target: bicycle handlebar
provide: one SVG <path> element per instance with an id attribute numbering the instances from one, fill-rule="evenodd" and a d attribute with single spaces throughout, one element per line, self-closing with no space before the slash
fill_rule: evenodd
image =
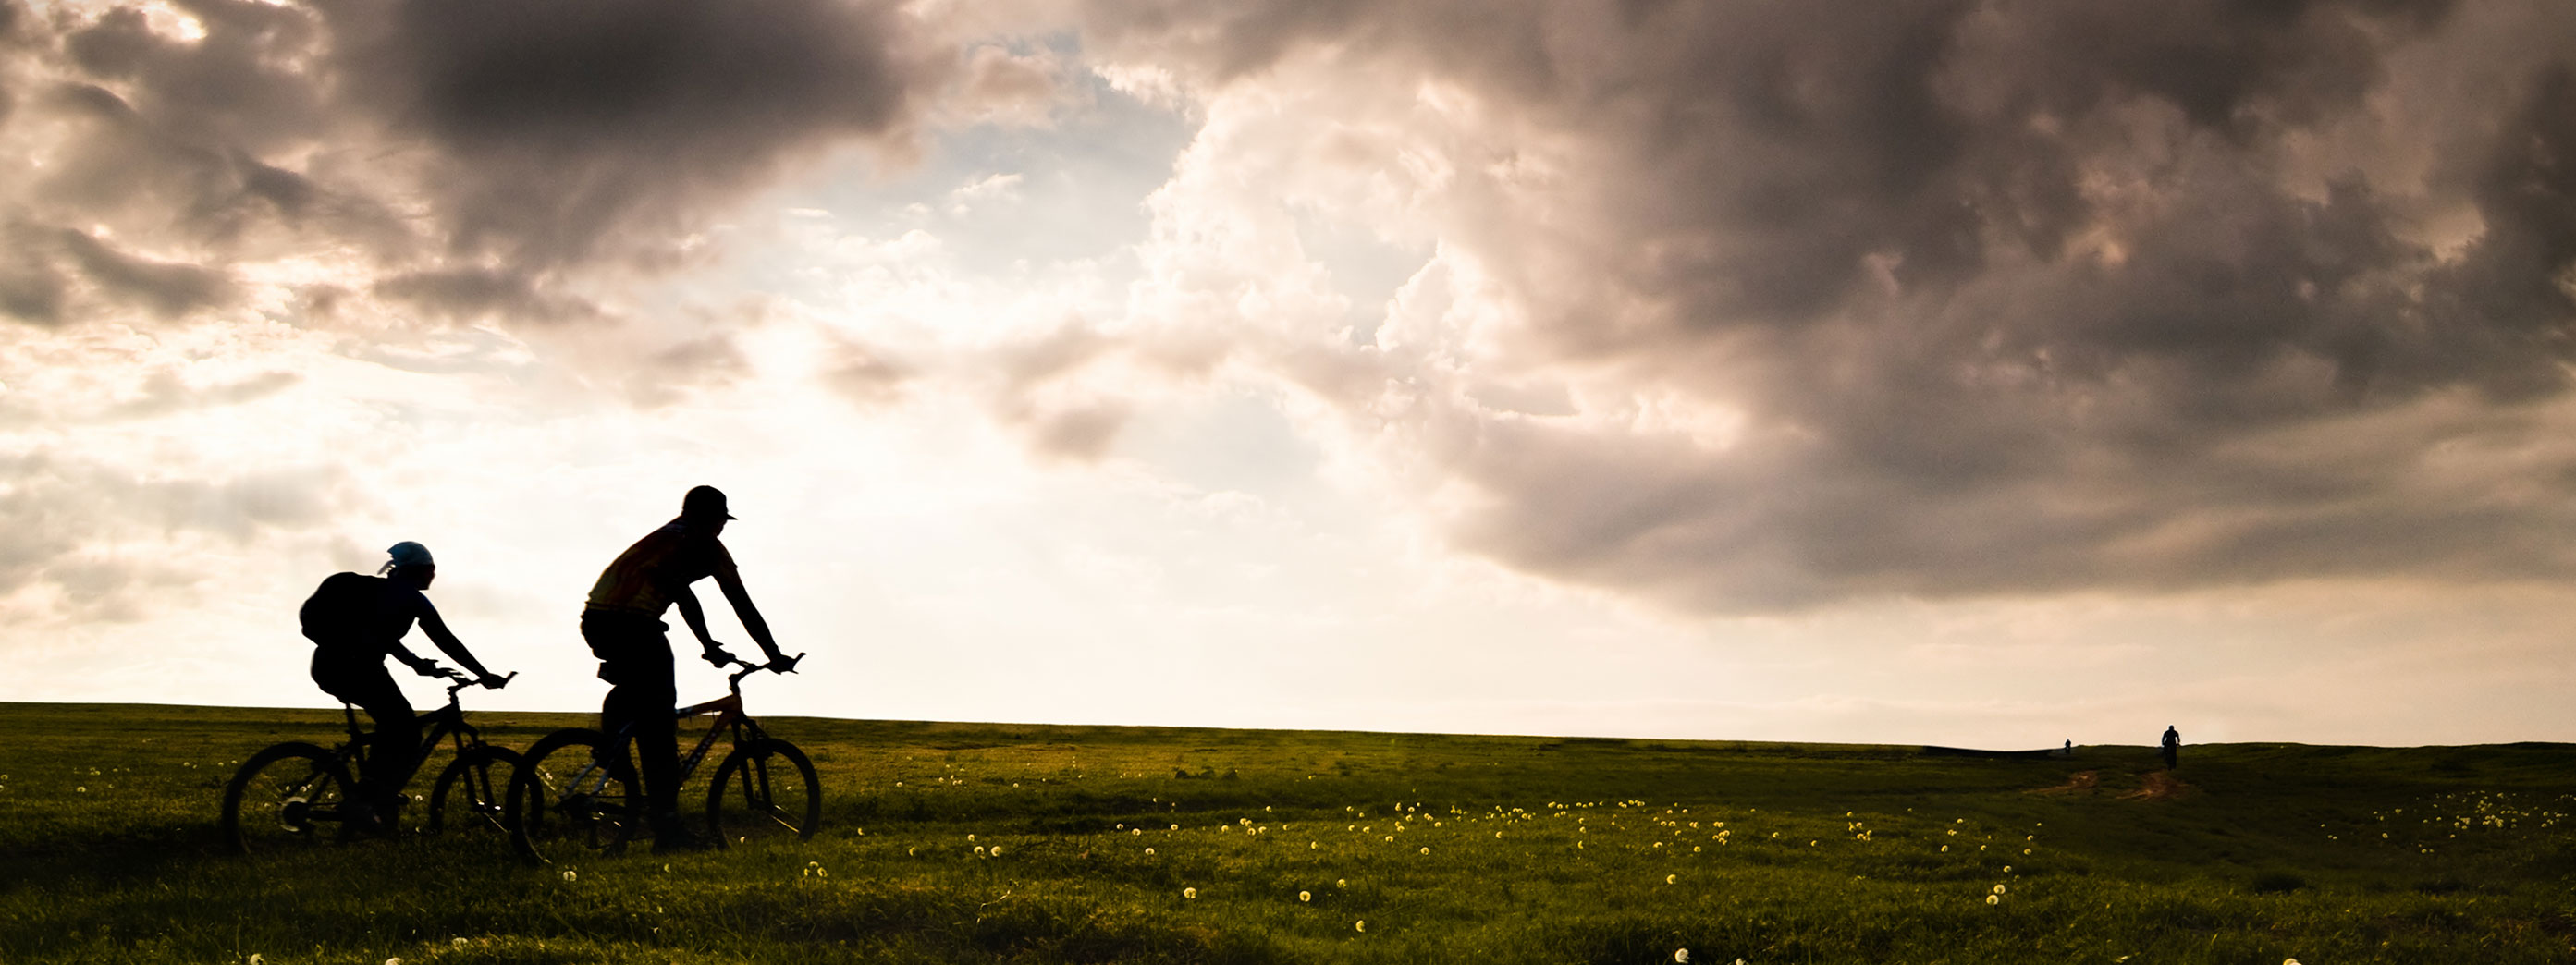
<path id="1" fill-rule="evenodd" d="M 464 689 L 485 684 L 485 680 L 480 678 L 470 678 L 457 672 L 446 688 L 451 702 L 455 700 L 459 692 Z M 497 679 L 497 681 L 488 685 L 493 689 L 499 689 L 520 674 L 513 672 Z"/>
<path id="2" fill-rule="evenodd" d="M 793 657 L 782 657 L 765 664 L 754 664 L 746 660 L 736 659 L 735 664 L 741 668 L 728 675 L 729 688 L 738 694 L 740 681 L 749 675 L 765 670 L 781 673 L 794 673 L 796 665 L 807 655 L 801 652 Z"/>

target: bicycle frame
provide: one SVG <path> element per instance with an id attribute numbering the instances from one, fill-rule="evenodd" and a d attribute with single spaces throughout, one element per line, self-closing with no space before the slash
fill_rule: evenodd
<path id="1" fill-rule="evenodd" d="M 769 667 L 746 664 L 728 676 L 728 696 L 674 710 L 674 717 L 681 720 L 713 714 L 717 718 L 706 733 L 680 761 L 676 774 L 676 783 L 685 784 L 714 747 L 720 735 L 730 735 L 735 746 L 768 736 L 745 711 L 740 685 L 745 677 Z M 595 760 L 573 775 L 567 786 L 585 794 L 595 794 L 604 791 L 613 774 L 602 762 Z M 624 758 L 632 743 L 633 737 L 630 724 L 607 736 Z"/>
<path id="2" fill-rule="evenodd" d="M 444 706 L 415 716 L 415 721 L 424 726 L 423 739 L 414 756 L 415 761 L 426 762 L 446 737 L 454 736 L 456 751 L 461 754 L 482 743 L 478 730 L 464 720 L 459 699 L 460 690 L 476 685 L 476 681 L 457 679 L 446 685 L 447 700 Z M 359 729 L 356 706 L 343 701 L 344 717 L 352 739 L 343 746 L 341 756 L 363 774 L 375 735 Z"/>
<path id="3" fill-rule="evenodd" d="M 717 718 L 698 742 L 681 760 L 677 772 L 678 780 L 683 783 L 689 780 L 714 747 L 720 735 L 730 734 L 734 746 L 765 737 L 758 725 L 744 710 L 738 686 L 735 692 L 726 697 L 675 710 L 675 717 L 681 719 L 712 714 Z"/>

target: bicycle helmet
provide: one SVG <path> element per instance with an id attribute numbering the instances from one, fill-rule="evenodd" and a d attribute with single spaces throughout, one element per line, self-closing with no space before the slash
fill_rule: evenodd
<path id="1" fill-rule="evenodd" d="M 434 565 L 434 561 L 429 550 L 421 544 L 413 541 L 398 542 L 388 549 L 390 560 L 379 569 L 380 574 L 402 567 Z"/>

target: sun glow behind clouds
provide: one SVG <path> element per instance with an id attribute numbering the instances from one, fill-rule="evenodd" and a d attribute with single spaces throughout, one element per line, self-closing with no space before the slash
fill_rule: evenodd
<path id="1" fill-rule="evenodd" d="M 373 88 L 316 84 L 338 38 L 398 24 L 403 4 L 347 9 L 268 33 L 158 5 L 8 68 L 79 96 L 25 98 L 0 128 L 9 163 L 95 169 L 0 188 L 25 214 L 1 256 L 0 414 L 0 517 L 20 535 L 0 557 L 0 640 L 44 697 L 313 703 L 290 613 L 315 579 L 417 538 L 443 560 L 435 597 L 492 666 L 529 672 L 491 706 L 582 707 L 598 695 L 572 620 L 596 570 L 701 482 L 733 493 L 746 580 L 811 676 L 765 685 L 772 711 L 881 716 L 2035 744 L 2141 739 L 2135 720 L 2195 719 L 2194 736 L 2412 742 L 2564 735 L 2560 576 L 2572 407 L 2514 338 L 2562 322 L 2513 266 L 2564 255 L 2480 184 L 2554 184 L 2487 142 L 2511 129 L 2554 144 L 2548 87 L 2525 76 L 2544 13 L 2493 6 L 2422 24 L 2324 4 L 2281 23 L 2192 8 L 2154 35 L 2178 63 L 2218 36 L 2236 83 L 2184 87 L 2120 56 L 2069 60 L 2142 10 L 2111 4 L 2093 21 L 2031 7 L 1953 21 L 1910 9 L 1857 28 L 1739 5 L 1642 12 L 1418 1 L 1308 22 L 1197 7 L 992 10 L 781 3 L 777 23 L 711 23 L 673 56 L 650 111 L 668 152 L 627 143 L 623 95 L 475 99 L 480 35 L 465 29 L 419 51 L 390 30 Z M 745 54 L 816 59 L 828 90 L 730 69 Z M 2464 303 L 2451 344 L 2419 345 L 2408 325 Z M 2491 171 L 2445 176 L 2422 158 L 2434 143 Z M 749 82 L 782 111 L 748 115 L 719 95 Z M 518 36 L 591 48 L 579 31 L 532 20 Z M 1708 72 L 1783 51 L 1777 71 Z"/>

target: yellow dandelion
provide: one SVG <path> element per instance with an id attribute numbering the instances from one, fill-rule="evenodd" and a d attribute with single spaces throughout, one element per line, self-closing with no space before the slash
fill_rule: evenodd
<path id="1" fill-rule="evenodd" d="M 1302 903 L 1311 901 L 1311 893 L 1307 891 L 1301 890 L 1298 894 L 1298 900 Z"/>
<path id="2" fill-rule="evenodd" d="M 1355 921 L 1355 931 L 1361 932 L 1365 931 L 1365 920 Z"/>
<path id="3" fill-rule="evenodd" d="M 1184 899 L 1195 899 L 1198 893 L 1194 887 L 1185 887 L 1182 892 Z"/>
<path id="4" fill-rule="evenodd" d="M 1996 895 L 1987 895 L 1984 902 L 1991 905 L 1999 904 L 2000 896 Z"/>

